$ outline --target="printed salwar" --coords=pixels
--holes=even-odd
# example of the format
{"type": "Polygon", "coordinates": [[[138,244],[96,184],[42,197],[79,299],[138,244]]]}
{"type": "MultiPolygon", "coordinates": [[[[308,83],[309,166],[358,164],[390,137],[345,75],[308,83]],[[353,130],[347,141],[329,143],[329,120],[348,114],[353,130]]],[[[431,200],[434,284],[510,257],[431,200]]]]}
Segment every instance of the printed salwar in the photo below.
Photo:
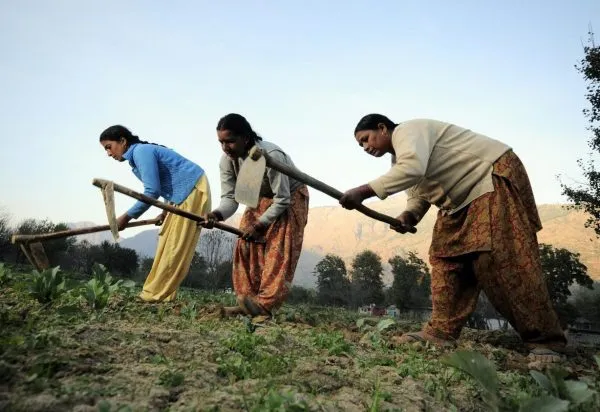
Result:
{"type": "Polygon", "coordinates": [[[542,272],[537,235],[541,225],[530,183],[525,169],[518,157],[511,150],[494,162],[493,175],[494,191],[477,198],[467,207],[453,215],[445,215],[440,211],[435,225],[430,252],[430,262],[432,266],[431,285],[433,308],[432,317],[423,331],[440,338],[453,339],[458,337],[469,316],[475,309],[480,291],[483,290],[493,305],[511,324],[526,343],[564,344],[566,340],[555,311],[552,306],[542,272]]]}
{"type": "MultiPolygon", "coordinates": [[[[287,210],[280,215],[268,228],[264,235],[266,243],[262,244],[238,239],[235,248],[233,266],[233,285],[238,300],[249,297],[267,311],[277,308],[282,305],[288,295],[301,252],[304,235],[304,229],[307,223],[309,198],[307,187],[302,185],[291,195],[291,202],[287,210]]],[[[240,223],[241,228],[256,222],[262,214],[273,202],[272,198],[261,197],[257,208],[246,208],[240,223]]]]}

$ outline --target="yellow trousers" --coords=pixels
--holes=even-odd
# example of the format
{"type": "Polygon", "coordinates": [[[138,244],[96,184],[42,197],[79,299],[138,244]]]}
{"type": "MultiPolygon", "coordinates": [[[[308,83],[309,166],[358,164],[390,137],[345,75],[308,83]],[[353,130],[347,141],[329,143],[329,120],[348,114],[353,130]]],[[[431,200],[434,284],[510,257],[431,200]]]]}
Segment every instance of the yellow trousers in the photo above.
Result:
{"type": "MultiPolygon", "coordinates": [[[[170,301],[174,299],[178,288],[188,274],[191,263],[199,238],[201,230],[194,221],[172,213],[168,213],[159,233],[159,238],[154,261],[143,287],[140,298],[148,302],[170,301]]],[[[211,200],[210,187],[207,179],[204,174],[198,181],[190,194],[178,208],[199,215],[207,214],[211,209],[211,200]]]]}

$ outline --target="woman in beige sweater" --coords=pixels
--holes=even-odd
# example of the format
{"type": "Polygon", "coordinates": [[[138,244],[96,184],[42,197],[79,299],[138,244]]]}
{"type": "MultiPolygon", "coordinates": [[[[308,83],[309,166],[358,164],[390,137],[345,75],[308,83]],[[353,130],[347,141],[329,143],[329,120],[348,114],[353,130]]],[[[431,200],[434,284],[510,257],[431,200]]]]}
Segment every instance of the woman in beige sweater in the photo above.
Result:
{"type": "MultiPolygon", "coordinates": [[[[566,339],[551,303],[542,272],[537,237],[541,224],[530,183],[524,166],[510,147],[501,142],[452,124],[426,119],[416,119],[397,124],[381,114],[369,114],[361,119],[355,129],[355,139],[363,150],[376,158],[388,153],[392,154],[392,167],[387,173],[364,185],[347,191],[339,202],[350,210],[369,197],[377,196],[381,199],[406,189],[408,196],[406,208],[397,218],[406,226],[416,226],[433,204],[439,208],[430,247],[431,285],[433,308],[431,319],[420,332],[406,334],[395,338],[396,343],[429,342],[440,345],[454,344],[467,320],[475,309],[481,289],[496,308],[511,324],[531,351],[530,358],[545,362],[560,361],[559,351],[566,345],[566,339]]],[[[405,226],[391,228],[405,234],[405,226]]]]}

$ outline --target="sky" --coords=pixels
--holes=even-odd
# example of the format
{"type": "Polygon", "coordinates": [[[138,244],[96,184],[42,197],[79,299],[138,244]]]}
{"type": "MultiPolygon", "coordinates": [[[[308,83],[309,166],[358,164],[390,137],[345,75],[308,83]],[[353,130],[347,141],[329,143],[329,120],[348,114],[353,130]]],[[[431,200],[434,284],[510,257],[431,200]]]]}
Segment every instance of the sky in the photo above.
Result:
{"type": "MultiPolygon", "coordinates": [[[[417,118],[430,118],[454,123],[507,143],[524,160],[538,204],[563,202],[558,174],[568,183],[582,179],[576,159],[587,156],[588,124],[581,110],[587,106],[584,80],[574,67],[582,57],[589,25],[600,27],[600,0],[548,1],[312,1],[118,1],[0,0],[0,140],[0,207],[16,223],[26,218],[107,223],[101,192],[91,183],[93,178],[106,178],[141,192],[144,187],[127,166],[107,157],[97,139],[106,126],[123,124],[143,139],[168,146],[204,168],[212,188],[213,206],[220,202],[219,162],[221,152],[215,130],[218,119],[231,111],[243,114],[264,139],[282,146],[300,170],[342,191],[366,183],[389,169],[389,158],[376,159],[364,154],[353,139],[353,129],[363,114],[381,112],[396,122],[417,118]]],[[[337,201],[311,189],[311,207],[337,205],[337,201]]],[[[116,193],[117,214],[124,212],[135,200],[116,193]]],[[[153,207],[143,218],[155,217],[160,211],[153,207]]]]}

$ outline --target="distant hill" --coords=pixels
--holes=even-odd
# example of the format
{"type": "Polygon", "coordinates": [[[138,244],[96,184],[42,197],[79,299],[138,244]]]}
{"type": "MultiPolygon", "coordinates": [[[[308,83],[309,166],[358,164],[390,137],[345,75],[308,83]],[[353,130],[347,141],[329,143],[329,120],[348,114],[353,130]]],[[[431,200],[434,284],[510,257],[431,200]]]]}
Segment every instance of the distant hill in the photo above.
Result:
{"type": "MultiPolygon", "coordinates": [[[[315,266],[326,254],[331,253],[341,256],[349,265],[354,256],[364,250],[369,249],[379,254],[385,263],[391,257],[398,254],[403,255],[410,251],[414,251],[427,262],[428,250],[437,209],[433,207],[418,226],[418,233],[402,235],[390,230],[387,224],[373,220],[355,211],[350,211],[334,206],[311,208],[305,235],[304,247],[296,273],[294,283],[306,287],[314,287],[316,280],[313,271],[315,266]]],[[[586,217],[584,213],[566,209],[563,205],[553,204],[538,205],[538,208],[544,228],[539,234],[540,242],[567,249],[581,254],[581,260],[588,268],[589,275],[596,280],[600,280],[600,241],[596,239],[593,230],[584,228],[586,217]]],[[[137,234],[120,242],[121,246],[132,248],[142,255],[153,256],[157,238],[157,229],[152,229],[137,234]]],[[[382,201],[368,202],[368,206],[382,213],[396,217],[405,207],[405,196],[400,194],[382,201]]],[[[237,227],[241,214],[237,214],[226,222],[237,227]]],[[[385,276],[386,283],[392,282],[389,272],[385,276]]],[[[108,241],[112,239],[109,232],[105,232],[108,241]]]]}

